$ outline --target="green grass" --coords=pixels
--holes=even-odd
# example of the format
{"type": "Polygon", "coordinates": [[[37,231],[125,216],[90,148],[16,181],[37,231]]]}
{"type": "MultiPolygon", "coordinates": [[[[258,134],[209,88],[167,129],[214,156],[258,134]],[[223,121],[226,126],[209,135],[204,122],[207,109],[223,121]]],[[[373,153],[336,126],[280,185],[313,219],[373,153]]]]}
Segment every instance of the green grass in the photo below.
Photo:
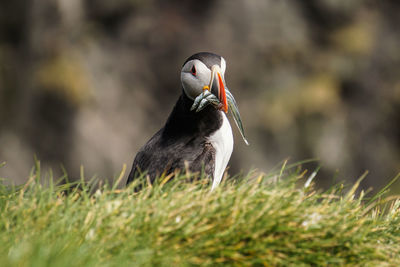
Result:
{"type": "Polygon", "coordinates": [[[339,185],[323,193],[303,185],[309,175],[300,172],[298,168],[284,167],[275,173],[266,175],[254,173],[225,182],[216,190],[210,193],[210,186],[202,182],[187,183],[185,175],[175,181],[148,187],[137,193],[133,193],[133,188],[116,189],[116,184],[98,186],[94,189],[88,184],[43,185],[39,166],[28,183],[16,189],[0,185],[0,266],[175,266],[198,265],[213,266],[220,265],[299,266],[353,265],[358,266],[400,266],[400,201],[383,197],[387,187],[374,198],[363,193],[356,193],[358,184],[346,189],[339,185]]]}

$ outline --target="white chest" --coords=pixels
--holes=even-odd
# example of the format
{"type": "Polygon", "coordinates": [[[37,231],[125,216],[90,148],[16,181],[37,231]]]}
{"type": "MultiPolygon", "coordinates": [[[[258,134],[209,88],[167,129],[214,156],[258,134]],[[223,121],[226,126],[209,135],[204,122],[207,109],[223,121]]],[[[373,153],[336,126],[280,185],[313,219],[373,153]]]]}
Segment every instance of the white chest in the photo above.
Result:
{"type": "Polygon", "coordinates": [[[212,134],[209,138],[209,140],[215,150],[215,165],[213,182],[211,191],[217,186],[218,186],[221,181],[226,167],[228,163],[232,153],[233,149],[233,136],[231,127],[229,121],[226,116],[224,112],[220,111],[223,118],[223,122],[221,128],[212,134]]]}

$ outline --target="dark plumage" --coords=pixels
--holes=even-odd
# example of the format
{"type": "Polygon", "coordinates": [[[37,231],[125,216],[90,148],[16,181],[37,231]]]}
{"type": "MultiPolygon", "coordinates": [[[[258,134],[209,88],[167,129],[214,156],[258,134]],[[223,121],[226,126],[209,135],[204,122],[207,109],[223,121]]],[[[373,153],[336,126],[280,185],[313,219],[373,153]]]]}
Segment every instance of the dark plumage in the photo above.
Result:
{"type": "Polygon", "coordinates": [[[151,183],[158,176],[164,172],[168,174],[172,172],[176,169],[184,170],[185,166],[185,160],[189,165],[189,169],[194,172],[199,172],[204,169],[205,174],[211,177],[213,176],[214,168],[215,150],[207,140],[207,137],[220,128],[222,121],[222,116],[213,106],[209,105],[202,111],[197,113],[189,110],[193,103],[183,92],[177,102],[164,127],[157,132],[139,151],[134,160],[131,172],[130,172],[127,183],[131,182],[142,172],[146,172],[150,177],[151,183]]]}
{"type": "Polygon", "coordinates": [[[204,63],[208,68],[210,68],[214,65],[217,65],[221,67],[220,64],[221,60],[221,56],[212,53],[206,52],[199,52],[201,53],[197,53],[191,56],[184,62],[183,66],[189,61],[195,59],[197,59],[204,63]]]}

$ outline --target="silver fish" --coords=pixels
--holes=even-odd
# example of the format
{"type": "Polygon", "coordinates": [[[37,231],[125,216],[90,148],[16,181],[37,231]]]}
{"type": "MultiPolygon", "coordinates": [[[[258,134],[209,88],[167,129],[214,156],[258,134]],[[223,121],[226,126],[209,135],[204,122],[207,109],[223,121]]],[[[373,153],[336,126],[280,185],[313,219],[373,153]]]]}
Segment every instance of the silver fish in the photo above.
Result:
{"type": "Polygon", "coordinates": [[[237,126],[242,137],[246,145],[249,145],[249,143],[246,138],[245,135],[243,126],[239,111],[238,107],[235,100],[233,96],[228,89],[229,88],[225,88],[229,110],[230,110],[235,122],[236,126],[237,126]]]}

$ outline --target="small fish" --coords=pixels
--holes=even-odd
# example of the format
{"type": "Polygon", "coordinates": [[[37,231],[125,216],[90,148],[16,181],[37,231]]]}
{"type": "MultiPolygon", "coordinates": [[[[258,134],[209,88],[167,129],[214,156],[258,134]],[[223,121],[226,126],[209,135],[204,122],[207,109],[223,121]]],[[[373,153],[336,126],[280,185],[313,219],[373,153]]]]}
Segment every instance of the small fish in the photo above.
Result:
{"type": "Polygon", "coordinates": [[[202,100],[203,100],[204,96],[204,92],[205,92],[204,90],[203,93],[199,94],[195,99],[193,105],[192,105],[190,110],[192,111],[196,109],[197,109],[197,108],[202,100]]]}
{"type": "Polygon", "coordinates": [[[245,135],[243,126],[239,111],[238,107],[235,100],[233,96],[228,89],[229,88],[225,88],[229,109],[230,110],[235,122],[244,141],[246,145],[249,145],[249,143],[246,138],[245,135]]]}
{"type": "Polygon", "coordinates": [[[212,104],[217,105],[220,103],[217,97],[211,93],[207,90],[206,90],[198,96],[196,98],[191,108],[191,111],[196,110],[196,112],[198,112],[204,109],[207,105],[211,103],[212,104]]]}
{"type": "Polygon", "coordinates": [[[205,108],[208,104],[212,104],[217,105],[220,103],[217,97],[212,94],[210,94],[202,99],[199,106],[196,111],[197,112],[198,112],[205,108]]]}

